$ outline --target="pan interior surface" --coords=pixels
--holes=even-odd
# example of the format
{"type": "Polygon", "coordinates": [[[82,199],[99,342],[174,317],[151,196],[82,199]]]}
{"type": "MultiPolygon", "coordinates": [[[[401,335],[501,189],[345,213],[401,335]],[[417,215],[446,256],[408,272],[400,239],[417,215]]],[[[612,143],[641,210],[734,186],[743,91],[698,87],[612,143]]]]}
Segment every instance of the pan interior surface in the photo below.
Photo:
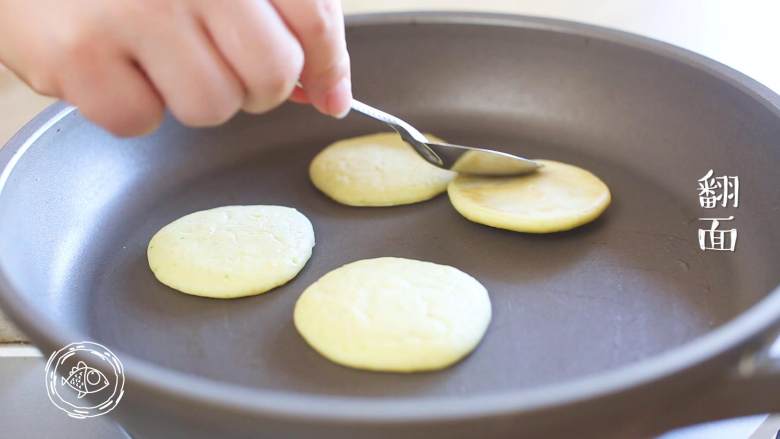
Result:
{"type": "Polygon", "coordinates": [[[61,325],[128,355],[183,372],[244,386],[299,394],[392,397],[462,396],[510,392],[576,378],[634,363],[683,344],[732,319],[766,295],[780,280],[773,263],[780,255],[780,239],[767,214],[780,205],[780,191],[770,191],[780,159],[778,114],[753,96],[713,74],[664,55],[595,37],[549,29],[457,23],[393,23],[352,27],[348,33],[357,96],[454,143],[504,147],[512,154],[567,162],[595,172],[611,188],[613,201],[601,219],[572,231],[547,235],[511,233],[467,222],[441,196],[429,202],[389,208],[353,208],[334,203],[316,190],[308,180],[307,165],[318,151],[333,140],[384,130],[354,114],[343,121],[330,120],[305,107],[289,105],[262,117],[242,115],[218,129],[193,130],[168,120],[159,132],[141,139],[117,140],[72,113],[48,131],[21,157],[0,196],[0,230],[8,231],[0,241],[0,266],[31,305],[61,325]],[[354,260],[384,256],[414,258],[454,266],[478,279],[489,290],[494,316],[482,344],[466,360],[444,371],[407,375],[358,371],[332,364],[310,349],[292,326],[292,307],[302,291],[326,272],[354,260]],[[311,260],[294,281],[260,296],[224,301],[182,295],[157,282],[146,264],[146,244],[163,225],[196,210],[234,204],[278,204],[297,208],[313,222],[317,243],[311,260]],[[697,180],[712,168],[718,173],[742,176],[743,199],[739,209],[704,210],[698,205],[697,180]],[[739,237],[737,252],[701,252],[697,243],[698,218],[734,215],[739,237]]]}

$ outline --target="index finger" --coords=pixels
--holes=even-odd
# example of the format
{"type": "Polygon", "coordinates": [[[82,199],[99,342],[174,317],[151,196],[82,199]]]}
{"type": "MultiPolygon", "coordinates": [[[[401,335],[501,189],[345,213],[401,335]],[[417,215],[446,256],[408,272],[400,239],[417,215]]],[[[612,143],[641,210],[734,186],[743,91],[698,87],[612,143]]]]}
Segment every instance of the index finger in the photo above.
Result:
{"type": "Polygon", "coordinates": [[[304,64],[301,79],[306,96],[319,111],[337,117],[344,117],[349,110],[352,98],[349,59],[344,34],[344,23],[340,0],[273,0],[272,3],[293,33],[298,39],[304,51],[304,64]]]}

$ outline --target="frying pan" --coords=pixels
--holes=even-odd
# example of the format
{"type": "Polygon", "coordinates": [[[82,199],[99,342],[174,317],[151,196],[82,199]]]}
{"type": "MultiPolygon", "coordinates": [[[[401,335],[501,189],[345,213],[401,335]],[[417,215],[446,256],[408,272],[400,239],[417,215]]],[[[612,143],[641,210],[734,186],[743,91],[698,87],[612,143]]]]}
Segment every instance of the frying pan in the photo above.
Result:
{"type": "Polygon", "coordinates": [[[107,345],[125,363],[125,397],[112,413],[134,437],[559,437],[637,437],[705,419],[780,410],[780,366],[766,349],[780,322],[780,232],[775,222],[780,210],[780,99],[761,85],[720,64],[675,47],[625,33],[568,22],[506,15],[418,13],[350,17],[348,29],[356,95],[454,143],[507,147],[507,152],[574,163],[599,175],[612,189],[614,202],[599,220],[573,231],[549,235],[511,233],[467,222],[451,208],[445,196],[420,204],[389,208],[350,208],[330,201],[309,184],[306,166],[319,149],[334,140],[383,129],[358,115],[339,122],[292,103],[263,117],[241,115],[218,129],[188,129],[170,119],[150,137],[115,139],[62,104],[53,105],[20,131],[0,153],[0,295],[4,309],[46,354],[68,343],[86,339],[107,345]],[[331,364],[307,346],[292,326],[292,306],[303,289],[328,271],[353,260],[380,256],[410,257],[455,266],[479,279],[490,292],[494,316],[484,341],[470,357],[445,371],[409,375],[358,371],[331,364]],[[155,281],[144,252],[150,235],[167,223],[191,211],[231,204],[279,204],[297,207],[313,221],[317,242],[313,256],[298,278],[267,294],[228,302],[179,294],[155,281]],[[700,208],[696,181],[709,171],[742,178],[739,208],[700,208]],[[726,227],[739,230],[736,251],[701,251],[698,246],[699,217],[735,217],[726,227]]]}

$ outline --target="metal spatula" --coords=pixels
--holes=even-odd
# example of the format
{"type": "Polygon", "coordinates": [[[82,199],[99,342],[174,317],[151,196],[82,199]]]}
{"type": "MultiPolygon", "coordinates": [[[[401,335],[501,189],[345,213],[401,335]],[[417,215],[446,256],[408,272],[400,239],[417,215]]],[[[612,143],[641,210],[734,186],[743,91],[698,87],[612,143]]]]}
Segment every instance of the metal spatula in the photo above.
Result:
{"type": "Polygon", "coordinates": [[[443,143],[430,142],[425,136],[411,125],[397,117],[353,99],[351,108],[364,115],[380,121],[388,125],[401,135],[403,140],[410,145],[423,158],[430,163],[440,168],[451,169],[461,173],[490,176],[497,176],[518,175],[527,173],[537,170],[541,165],[534,161],[506,153],[487,149],[443,143]]]}

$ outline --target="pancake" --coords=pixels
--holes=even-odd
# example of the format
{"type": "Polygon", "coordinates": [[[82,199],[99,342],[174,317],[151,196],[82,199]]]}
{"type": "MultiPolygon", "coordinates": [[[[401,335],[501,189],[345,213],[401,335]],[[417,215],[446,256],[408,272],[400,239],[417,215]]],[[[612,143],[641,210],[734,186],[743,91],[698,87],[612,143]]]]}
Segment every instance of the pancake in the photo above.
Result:
{"type": "Polygon", "coordinates": [[[491,304],[486,289],[471,276],[453,267],[403,258],[384,257],[357,261],[333,270],[306,289],[297,301],[294,312],[294,321],[296,328],[309,345],[329,360],[345,366],[376,371],[409,372],[441,369],[453,364],[469,354],[478,344],[485,333],[491,318],[491,304]]]}
{"type": "Polygon", "coordinates": [[[231,298],[260,294],[283,284],[294,278],[310,258],[315,241],[312,225],[306,217],[293,208],[278,206],[259,206],[227,206],[191,213],[169,224],[156,233],[150,241],[147,252],[149,265],[156,278],[165,285],[187,294],[215,298],[231,298]]]}
{"type": "Polygon", "coordinates": [[[521,232],[546,233],[569,230],[595,220],[610,204],[611,196],[607,185],[593,174],[576,166],[549,160],[535,160],[544,165],[534,173],[511,177],[483,177],[459,175],[448,186],[449,199],[457,211],[466,218],[474,222],[498,228],[521,232]]]}
{"type": "MultiPolygon", "coordinates": [[[[321,151],[311,162],[309,170],[310,179],[317,188],[332,199],[340,203],[352,206],[391,206],[415,203],[430,199],[444,192],[448,183],[456,176],[454,172],[431,165],[422,158],[395,133],[382,133],[356,137],[335,142],[321,151]]],[[[440,142],[442,140],[433,136],[425,135],[432,141],[440,142]]]]}

